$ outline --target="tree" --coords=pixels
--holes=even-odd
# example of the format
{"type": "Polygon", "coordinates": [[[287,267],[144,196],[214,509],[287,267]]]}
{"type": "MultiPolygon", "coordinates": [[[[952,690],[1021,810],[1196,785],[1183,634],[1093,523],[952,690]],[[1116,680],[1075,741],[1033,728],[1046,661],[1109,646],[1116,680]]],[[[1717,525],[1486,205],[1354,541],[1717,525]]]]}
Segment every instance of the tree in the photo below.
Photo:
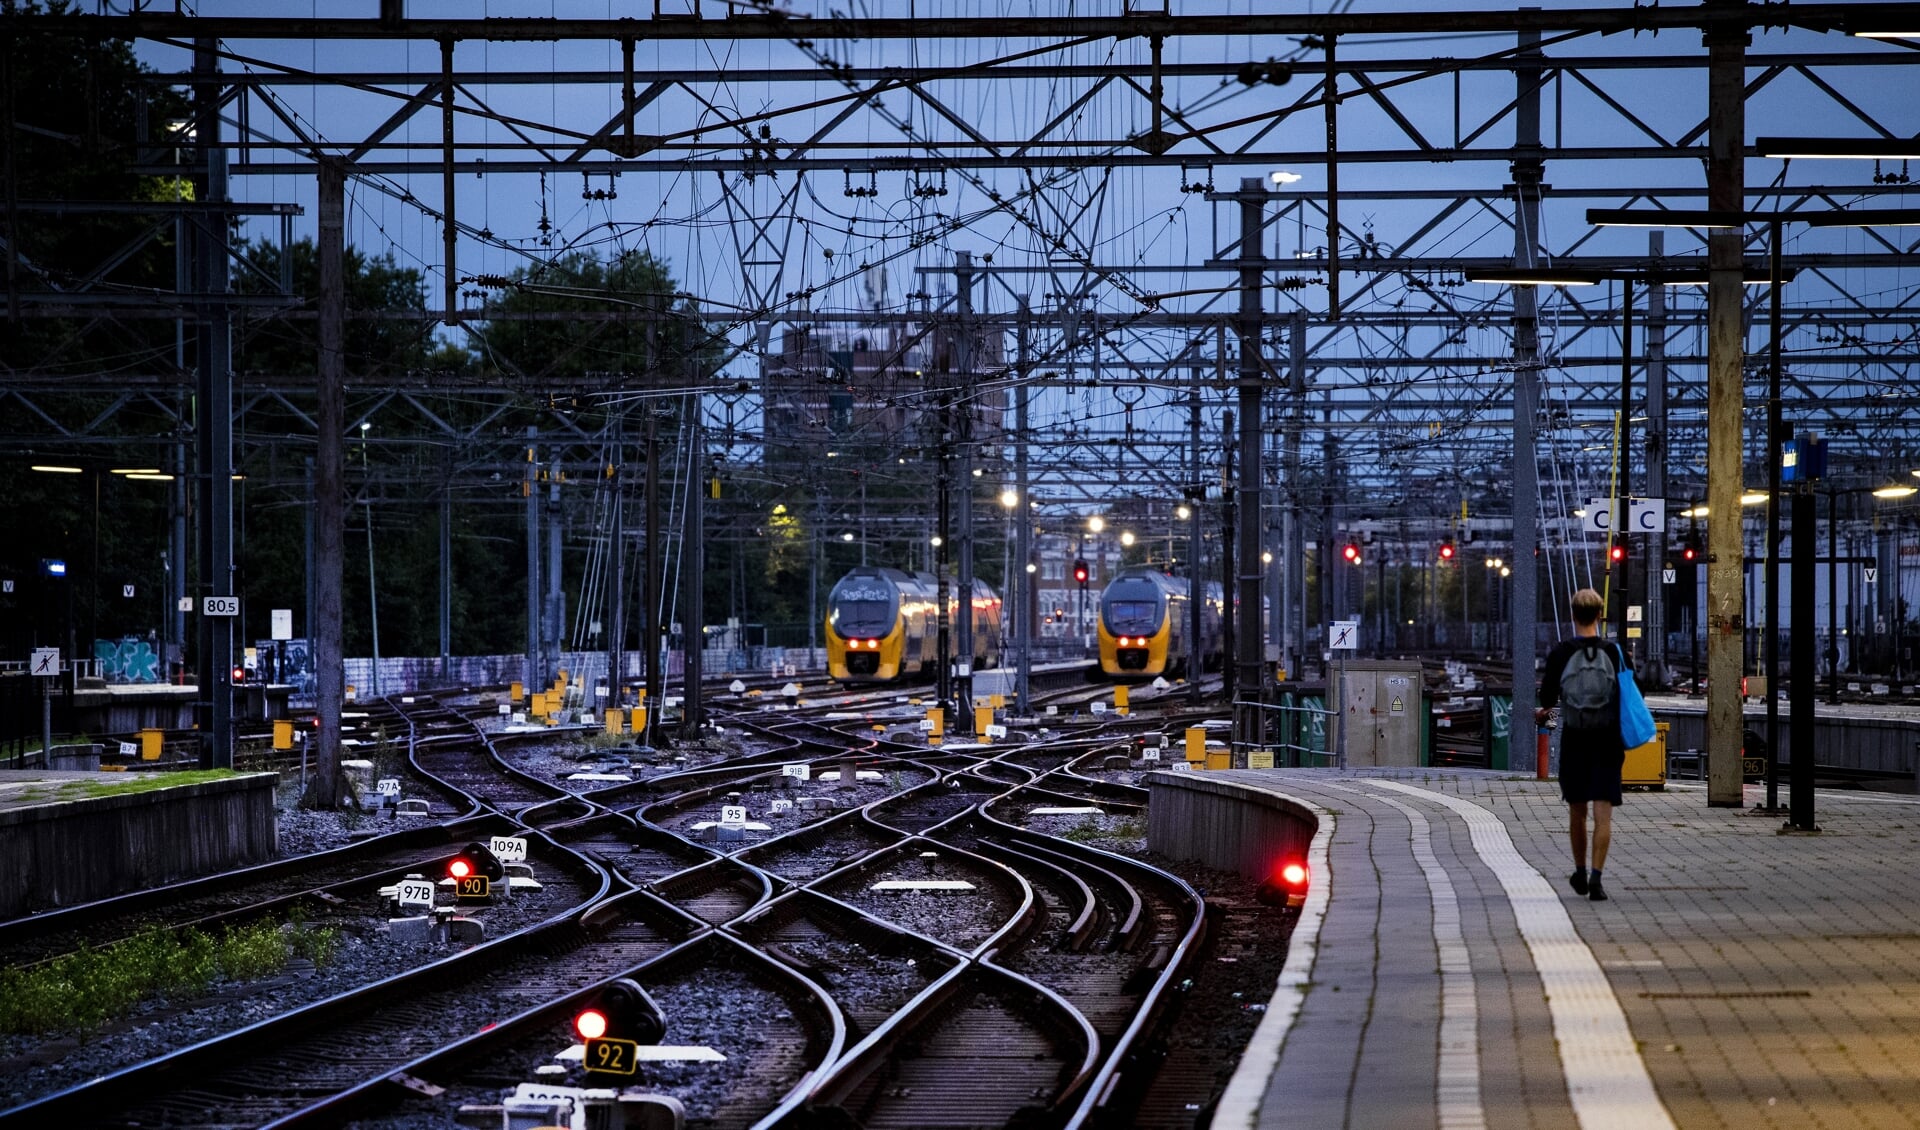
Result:
{"type": "Polygon", "coordinates": [[[504,281],[499,294],[488,301],[484,312],[493,316],[480,335],[480,371],[506,377],[525,377],[546,387],[570,377],[615,377],[618,384],[686,386],[689,360],[700,361],[708,336],[692,300],[681,297],[667,265],[647,251],[625,252],[608,263],[589,253],[576,251],[539,265],[520,269],[504,281]],[[593,318],[567,319],[552,316],[588,312],[593,318]]]}

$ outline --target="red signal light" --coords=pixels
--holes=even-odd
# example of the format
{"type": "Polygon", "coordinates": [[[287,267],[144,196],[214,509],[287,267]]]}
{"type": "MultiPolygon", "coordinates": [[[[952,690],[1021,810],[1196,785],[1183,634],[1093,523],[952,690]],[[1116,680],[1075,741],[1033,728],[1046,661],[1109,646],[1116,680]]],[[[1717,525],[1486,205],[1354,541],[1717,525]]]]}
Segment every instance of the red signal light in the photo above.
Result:
{"type": "Polygon", "coordinates": [[[457,880],[466,878],[474,873],[474,868],[472,862],[464,857],[455,856],[449,863],[447,869],[449,876],[457,880]]]}
{"type": "Polygon", "coordinates": [[[1691,562],[1696,559],[1696,551],[1693,546],[1689,545],[1682,548],[1682,558],[1684,561],[1691,562]]]}
{"type": "Polygon", "coordinates": [[[1310,872],[1304,861],[1293,859],[1280,864],[1259,886],[1255,898],[1263,904],[1293,908],[1303,905],[1309,884],[1310,872]]]}
{"type": "Polygon", "coordinates": [[[578,1013],[574,1020],[574,1028],[577,1035],[583,1040],[600,1038],[606,1035],[609,1027],[608,1019],[605,1013],[597,1009],[589,1008],[578,1013]]]}
{"type": "Polygon", "coordinates": [[[1613,562],[1619,562],[1624,561],[1627,555],[1626,548],[1622,545],[1615,544],[1609,551],[1609,559],[1613,562]]]}
{"type": "Polygon", "coordinates": [[[1455,554],[1455,546],[1449,542],[1447,543],[1441,543],[1439,547],[1439,555],[1442,560],[1450,560],[1454,558],[1455,554]]]}

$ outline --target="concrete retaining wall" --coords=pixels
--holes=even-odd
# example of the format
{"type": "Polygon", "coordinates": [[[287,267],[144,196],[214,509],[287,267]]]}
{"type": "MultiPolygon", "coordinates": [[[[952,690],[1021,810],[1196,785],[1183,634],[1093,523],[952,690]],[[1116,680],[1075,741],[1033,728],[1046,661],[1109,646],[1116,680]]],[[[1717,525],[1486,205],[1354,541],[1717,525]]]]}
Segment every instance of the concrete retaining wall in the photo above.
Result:
{"type": "Polygon", "coordinates": [[[1204,772],[1154,772],[1143,779],[1151,791],[1147,843],[1151,850],[1173,858],[1195,861],[1216,869],[1233,871],[1252,880],[1264,879],[1281,858],[1305,858],[1318,824],[1310,809],[1277,795],[1204,772]]]}
{"type": "MultiPolygon", "coordinates": [[[[7,870],[7,880],[0,883],[0,919],[81,903],[242,866],[268,862],[276,857],[275,774],[264,773],[115,796],[21,804],[0,810],[0,856],[7,870]]],[[[56,797],[61,784],[78,779],[100,781],[107,775],[22,773],[22,780],[43,778],[46,794],[56,797]]]]}

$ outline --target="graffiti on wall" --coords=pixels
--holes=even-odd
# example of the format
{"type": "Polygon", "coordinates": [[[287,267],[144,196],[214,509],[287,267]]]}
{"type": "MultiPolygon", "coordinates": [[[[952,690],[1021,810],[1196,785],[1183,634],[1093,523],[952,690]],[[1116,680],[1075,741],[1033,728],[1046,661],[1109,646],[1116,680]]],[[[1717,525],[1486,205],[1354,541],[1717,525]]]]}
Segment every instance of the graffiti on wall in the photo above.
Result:
{"type": "Polygon", "coordinates": [[[117,640],[94,640],[94,655],[99,664],[102,678],[110,684],[153,684],[161,681],[160,661],[152,641],[143,637],[127,636],[117,640]]]}
{"type": "Polygon", "coordinates": [[[305,638],[281,641],[256,641],[257,670],[266,681],[277,684],[290,685],[294,696],[312,695],[313,691],[314,675],[310,643],[305,638]]]}

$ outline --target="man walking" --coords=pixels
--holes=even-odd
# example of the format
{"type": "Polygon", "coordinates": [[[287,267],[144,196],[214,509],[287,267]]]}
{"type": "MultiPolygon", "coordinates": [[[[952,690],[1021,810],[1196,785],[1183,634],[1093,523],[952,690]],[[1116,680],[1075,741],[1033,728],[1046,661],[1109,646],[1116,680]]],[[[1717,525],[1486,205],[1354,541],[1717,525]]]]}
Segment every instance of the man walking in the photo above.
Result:
{"type": "Polygon", "coordinates": [[[1619,721],[1618,676],[1626,660],[1618,648],[1598,637],[1598,621],[1604,605],[1599,594],[1588,587],[1573,594],[1571,605],[1576,635],[1557,644],[1547,656],[1535,720],[1544,723],[1552,706],[1561,706],[1562,734],[1559,779],[1563,798],[1569,807],[1569,836],[1575,867],[1569,881],[1575,893],[1596,901],[1608,899],[1601,878],[1609,847],[1612,808],[1622,802],[1621,780],[1625,749],[1619,721]],[[1587,871],[1587,812],[1593,807],[1592,870],[1587,871]]]}

